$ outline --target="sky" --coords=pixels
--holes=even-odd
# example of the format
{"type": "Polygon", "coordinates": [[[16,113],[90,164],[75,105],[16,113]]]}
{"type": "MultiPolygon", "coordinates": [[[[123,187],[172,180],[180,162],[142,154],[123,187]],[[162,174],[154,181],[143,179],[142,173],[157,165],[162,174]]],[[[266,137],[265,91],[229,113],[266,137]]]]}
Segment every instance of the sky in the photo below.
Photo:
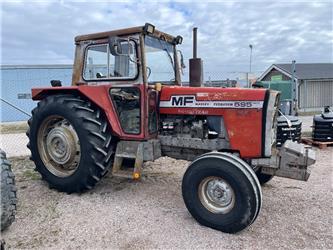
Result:
{"type": "Polygon", "coordinates": [[[95,1],[88,2],[76,1],[15,1],[1,1],[1,64],[73,64],[74,50],[74,37],[77,35],[143,25],[147,22],[154,24],[157,29],[175,35],[183,35],[184,41],[180,47],[186,60],[192,57],[192,27],[198,27],[198,55],[204,60],[204,72],[220,72],[225,76],[235,73],[249,72],[250,43],[253,47],[252,60],[252,71],[257,74],[264,71],[273,63],[290,63],[293,59],[298,63],[333,62],[333,1],[266,1],[214,2],[196,1],[192,2],[146,1],[125,2],[95,1]]]}

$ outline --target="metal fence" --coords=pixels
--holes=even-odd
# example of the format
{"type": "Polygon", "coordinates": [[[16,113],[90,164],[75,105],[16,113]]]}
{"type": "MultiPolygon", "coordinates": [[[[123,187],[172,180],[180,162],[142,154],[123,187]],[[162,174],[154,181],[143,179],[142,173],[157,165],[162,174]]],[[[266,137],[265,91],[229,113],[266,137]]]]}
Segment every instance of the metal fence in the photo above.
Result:
{"type": "Polygon", "coordinates": [[[0,82],[1,86],[1,122],[24,121],[28,119],[27,113],[30,114],[30,112],[36,104],[31,100],[31,88],[36,87],[49,86],[51,80],[55,79],[60,80],[66,85],[70,85],[72,73],[72,65],[45,65],[23,66],[16,65],[14,66],[1,66],[0,82]]]}

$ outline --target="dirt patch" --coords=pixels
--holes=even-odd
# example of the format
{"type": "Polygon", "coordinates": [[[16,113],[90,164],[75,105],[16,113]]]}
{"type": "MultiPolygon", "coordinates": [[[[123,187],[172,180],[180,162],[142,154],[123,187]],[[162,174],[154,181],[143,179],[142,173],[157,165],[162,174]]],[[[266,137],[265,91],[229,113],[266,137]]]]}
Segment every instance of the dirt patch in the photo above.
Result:
{"type": "Polygon", "coordinates": [[[75,194],[69,195],[49,189],[38,173],[33,172],[34,164],[26,158],[11,158],[16,176],[19,202],[16,222],[2,234],[8,248],[51,248],[55,249],[80,248],[93,249],[100,248],[133,249],[205,249],[212,248],[243,249],[273,249],[280,248],[333,249],[332,227],[333,223],[332,181],[333,147],[318,151],[318,159],[308,183],[275,177],[263,189],[263,206],[257,221],[249,228],[235,235],[229,235],[199,225],[187,212],[181,196],[181,178],[189,162],[179,161],[166,157],[161,158],[155,162],[146,162],[142,181],[133,181],[107,176],[92,190],[83,194],[75,194]]]}

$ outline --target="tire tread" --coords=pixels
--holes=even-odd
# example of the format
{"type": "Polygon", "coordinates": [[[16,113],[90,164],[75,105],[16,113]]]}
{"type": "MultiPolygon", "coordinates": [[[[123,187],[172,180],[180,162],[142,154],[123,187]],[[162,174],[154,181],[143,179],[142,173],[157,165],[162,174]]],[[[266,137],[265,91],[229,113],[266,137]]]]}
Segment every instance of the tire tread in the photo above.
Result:
{"type": "MultiPolygon", "coordinates": [[[[65,94],[63,95],[59,95],[49,96],[39,102],[36,108],[33,109],[33,115],[29,122],[29,129],[27,133],[29,139],[33,162],[35,162],[37,171],[41,174],[43,179],[48,182],[50,187],[68,193],[77,192],[81,192],[92,189],[96,184],[112,166],[112,160],[110,161],[109,155],[113,155],[115,144],[111,134],[111,130],[105,116],[98,107],[81,97],[72,95],[65,94]],[[36,133],[32,135],[32,127],[36,131],[35,127],[40,116],[41,112],[58,106],[63,109],[68,109],[75,118],[74,119],[82,121],[77,129],[80,129],[84,135],[85,134],[84,138],[80,138],[80,144],[87,144],[90,149],[93,149],[88,152],[81,152],[81,154],[85,153],[88,160],[83,167],[89,168],[89,170],[85,171],[85,175],[75,179],[75,183],[71,183],[71,185],[63,185],[60,180],[54,183],[51,173],[45,175],[45,170],[41,170],[46,168],[39,159],[39,155],[36,144],[37,144],[36,133]]],[[[81,164],[77,167],[80,168],[81,164]]]]}
{"type": "Polygon", "coordinates": [[[1,179],[1,231],[5,230],[9,226],[14,222],[16,213],[17,203],[17,189],[15,183],[15,179],[14,175],[12,171],[10,162],[7,160],[5,152],[0,149],[1,179]]]}

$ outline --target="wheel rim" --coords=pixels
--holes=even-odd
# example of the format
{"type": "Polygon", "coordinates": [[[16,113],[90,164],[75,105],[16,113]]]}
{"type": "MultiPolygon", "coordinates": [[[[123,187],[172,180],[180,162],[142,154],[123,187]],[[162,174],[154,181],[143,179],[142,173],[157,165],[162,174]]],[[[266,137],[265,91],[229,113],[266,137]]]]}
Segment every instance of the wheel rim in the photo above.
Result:
{"type": "Polygon", "coordinates": [[[230,185],[223,178],[214,176],[210,176],[202,180],[199,186],[198,192],[200,201],[204,207],[213,213],[221,214],[225,214],[229,212],[234,206],[235,202],[235,195],[234,191],[230,185]]]}
{"type": "Polygon", "coordinates": [[[60,116],[50,116],[45,119],[42,123],[38,131],[38,148],[40,155],[41,159],[48,170],[53,174],[59,177],[65,177],[69,176],[73,174],[77,168],[79,164],[81,152],[80,147],[78,136],[76,132],[73,127],[68,120],[60,116]]]}

